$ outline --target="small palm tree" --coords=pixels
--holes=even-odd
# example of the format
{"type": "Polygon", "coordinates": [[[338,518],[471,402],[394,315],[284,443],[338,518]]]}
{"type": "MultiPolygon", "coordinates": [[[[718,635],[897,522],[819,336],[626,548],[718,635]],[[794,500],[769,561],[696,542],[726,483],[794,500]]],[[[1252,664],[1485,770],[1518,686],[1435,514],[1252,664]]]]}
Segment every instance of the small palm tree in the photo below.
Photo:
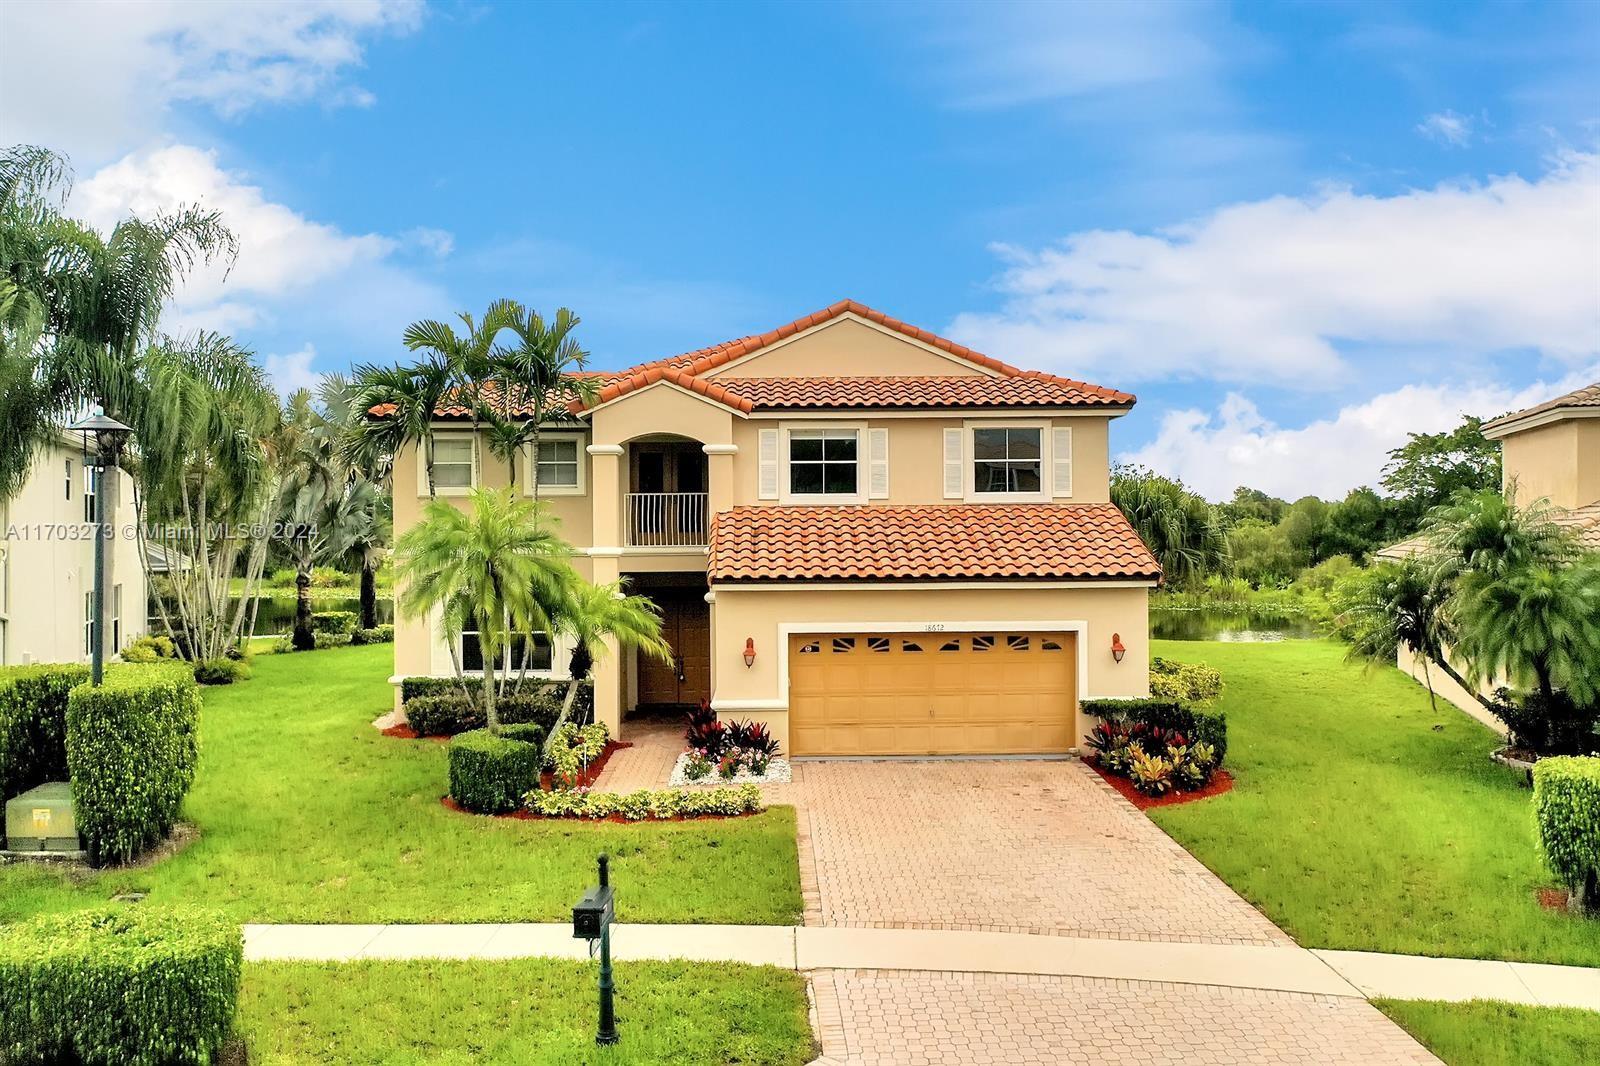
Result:
{"type": "Polygon", "coordinates": [[[620,648],[634,648],[667,663],[673,662],[673,650],[661,633],[661,616],[655,604],[645,596],[627,594],[625,581],[601,585],[583,584],[555,620],[557,629],[571,638],[574,644],[569,663],[569,682],[562,709],[552,733],[568,719],[579,685],[589,675],[596,660],[606,649],[606,638],[614,639],[620,648]]]}
{"type": "Polygon", "coordinates": [[[1448,673],[1470,690],[1445,657],[1445,648],[1450,642],[1449,628],[1442,609],[1444,594],[1424,567],[1410,561],[1398,565],[1382,564],[1365,571],[1358,571],[1335,587],[1333,597],[1337,613],[1336,621],[1340,634],[1351,643],[1346,658],[1393,666],[1400,648],[1408,646],[1421,661],[1432,707],[1438,710],[1429,663],[1442,663],[1448,673]]]}
{"type": "Polygon", "coordinates": [[[1231,558],[1226,533],[1216,508],[1178,482],[1137,466],[1119,466],[1114,469],[1110,487],[1111,501],[1122,511],[1160,564],[1166,580],[1175,584],[1197,581],[1208,573],[1219,571],[1231,558]]]}
{"type": "Polygon", "coordinates": [[[420,617],[439,608],[446,637],[452,648],[469,620],[476,625],[483,657],[482,697],[489,730],[499,732],[494,666],[512,634],[551,630],[551,618],[565,616],[581,582],[568,560],[572,548],[553,532],[554,522],[532,501],[519,499],[509,490],[473,489],[464,512],[443,499],[428,502],[420,522],[402,535],[396,545],[396,577],[400,585],[399,608],[407,617],[420,617]]]}
{"type": "Polygon", "coordinates": [[[1525,562],[1495,574],[1469,570],[1457,580],[1451,609],[1458,636],[1457,646],[1469,664],[1474,681],[1502,675],[1515,684],[1534,686],[1549,707],[1558,689],[1580,707],[1591,706],[1600,698],[1600,554],[1592,554],[1566,566],[1525,562]]]}
{"type": "Polygon", "coordinates": [[[379,416],[367,417],[359,424],[358,435],[346,445],[347,450],[360,454],[384,456],[388,464],[406,443],[416,445],[426,474],[429,498],[435,497],[432,424],[436,411],[452,388],[451,368],[439,358],[425,358],[411,365],[389,367],[366,364],[358,366],[354,373],[355,405],[362,413],[378,411],[379,416]]]}

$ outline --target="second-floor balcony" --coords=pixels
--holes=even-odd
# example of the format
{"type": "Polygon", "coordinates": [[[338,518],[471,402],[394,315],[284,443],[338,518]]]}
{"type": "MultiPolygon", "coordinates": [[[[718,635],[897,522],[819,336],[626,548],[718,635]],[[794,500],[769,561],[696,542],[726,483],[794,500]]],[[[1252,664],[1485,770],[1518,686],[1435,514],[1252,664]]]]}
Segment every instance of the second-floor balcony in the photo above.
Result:
{"type": "Polygon", "coordinates": [[[702,547],[706,545],[709,525],[708,494],[703,492],[634,492],[625,495],[625,520],[628,545],[659,547],[702,547]]]}

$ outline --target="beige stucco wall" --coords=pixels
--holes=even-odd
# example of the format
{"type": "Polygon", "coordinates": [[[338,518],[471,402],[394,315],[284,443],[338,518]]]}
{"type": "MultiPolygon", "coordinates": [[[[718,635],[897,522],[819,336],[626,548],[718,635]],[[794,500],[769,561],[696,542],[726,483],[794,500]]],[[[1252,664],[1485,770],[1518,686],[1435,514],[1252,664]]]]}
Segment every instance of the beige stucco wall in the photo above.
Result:
{"type": "MultiPolygon", "coordinates": [[[[824,624],[844,633],[860,627],[896,627],[895,631],[924,632],[935,625],[952,632],[1034,625],[1037,629],[1073,623],[1083,624],[1080,687],[1084,698],[1148,696],[1148,588],[1083,585],[1050,588],[994,584],[975,587],[919,587],[845,586],[824,589],[716,587],[712,607],[712,660],[713,704],[724,717],[766,720],[779,742],[787,747],[786,663],[788,642],[781,628],[785,624],[824,624]],[[1110,651],[1113,633],[1120,634],[1128,653],[1121,664],[1115,662],[1110,651]],[[742,656],[747,637],[754,639],[758,655],[754,666],[746,668],[742,656]]],[[[1074,736],[1083,736],[1093,723],[1079,712],[1074,736]]]]}
{"type": "MultiPolygon", "coordinates": [[[[33,662],[85,662],[85,595],[93,590],[94,541],[84,520],[82,456],[79,446],[51,445],[41,453],[20,493],[0,508],[3,561],[0,565],[0,618],[4,623],[0,644],[0,665],[33,662]],[[73,493],[68,500],[65,489],[65,464],[70,459],[73,469],[73,493]]],[[[114,566],[113,582],[122,587],[120,641],[123,647],[146,631],[147,588],[136,540],[126,534],[134,519],[132,479],[120,471],[120,494],[109,549],[114,566]]],[[[112,603],[107,603],[107,626],[111,624],[112,603]]]]}
{"type": "Polygon", "coordinates": [[[1600,499],[1600,418],[1572,418],[1508,435],[1501,440],[1505,483],[1508,488],[1515,482],[1519,503],[1547,497],[1553,505],[1566,508],[1584,506],[1600,499]]]}
{"type": "Polygon", "coordinates": [[[846,316],[703,374],[708,378],[760,377],[901,376],[960,376],[992,373],[973,363],[932,350],[903,335],[846,316]]]}

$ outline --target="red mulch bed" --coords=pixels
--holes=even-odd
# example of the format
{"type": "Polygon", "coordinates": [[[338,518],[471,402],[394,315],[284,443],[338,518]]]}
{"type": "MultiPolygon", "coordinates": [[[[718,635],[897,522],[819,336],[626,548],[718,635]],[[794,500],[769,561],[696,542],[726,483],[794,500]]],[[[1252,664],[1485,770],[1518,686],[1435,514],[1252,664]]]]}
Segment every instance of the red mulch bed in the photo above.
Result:
{"type": "MultiPolygon", "coordinates": [[[[614,751],[632,747],[632,742],[610,740],[602,753],[594,762],[590,763],[588,769],[580,778],[579,787],[590,787],[598,777],[614,751]]],[[[407,724],[399,724],[381,731],[381,735],[402,739],[425,739],[440,743],[447,743],[452,738],[448,735],[422,737],[407,724]]],[[[541,787],[547,789],[551,788],[552,776],[550,772],[546,771],[541,774],[541,787]]]]}
{"type": "Polygon", "coordinates": [[[426,739],[441,743],[449,742],[450,737],[446,735],[440,735],[423,737],[419,734],[408,724],[403,723],[389,727],[381,731],[381,735],[395,738],[411,740],[420,739],[426,739]]]}
{"type": "MultiPolygon", "coordinates": [[[[761,811],[749,812],[734,815],[710,814],[689,817],[678,815],[665,819],[630,820],[620,815],[612,815],[602,819],[537,815],[522,808],[513,812],[491,815],[475,815],[481,817],[533,821],[589,822],[594,823],[605,822],[634,825],[672,822],[721,820],[750,817],[761,811]]],[[[472,814],[447,795],[440,798],[441,805],[457,813],[472,814]]]]}
{"type": "Polygon", "coordinates": [[[1566,890],[1558,888],[1542,888],[1535,891],[1539,905],[1545,909],[1565,912],[1569,912],[1569,896],[1566,890]]]}
{"type": "Polygon", "coordinates": [[[1121,795],[1140,810],[1177,805],[1204,799],[1231,791],[1234,786],[1234,777],[1226,770],[1217,770],[1207,786],[1197,791],[1172,792],[1160,797],[1148,796],[1137,791],[1129,779],[1109,773],[1092,760],[1083,760],[1092,768],[1121,795]]]}

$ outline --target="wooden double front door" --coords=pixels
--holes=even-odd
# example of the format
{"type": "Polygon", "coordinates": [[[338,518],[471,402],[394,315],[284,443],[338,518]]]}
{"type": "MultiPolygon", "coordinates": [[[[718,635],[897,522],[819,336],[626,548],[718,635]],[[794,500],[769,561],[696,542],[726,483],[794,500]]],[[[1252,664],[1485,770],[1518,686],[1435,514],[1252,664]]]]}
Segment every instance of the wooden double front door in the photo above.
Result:
{"type": "Polygon", "coordinates": [[[661,610],[663,636],[673,650],[673,661],[669,664],[640,652],[638,660],[638,706],[660,706],[695,705],[710,698],[709,610],[702,591],[691,589],[676,590],[644,591],[661,610]]]}

